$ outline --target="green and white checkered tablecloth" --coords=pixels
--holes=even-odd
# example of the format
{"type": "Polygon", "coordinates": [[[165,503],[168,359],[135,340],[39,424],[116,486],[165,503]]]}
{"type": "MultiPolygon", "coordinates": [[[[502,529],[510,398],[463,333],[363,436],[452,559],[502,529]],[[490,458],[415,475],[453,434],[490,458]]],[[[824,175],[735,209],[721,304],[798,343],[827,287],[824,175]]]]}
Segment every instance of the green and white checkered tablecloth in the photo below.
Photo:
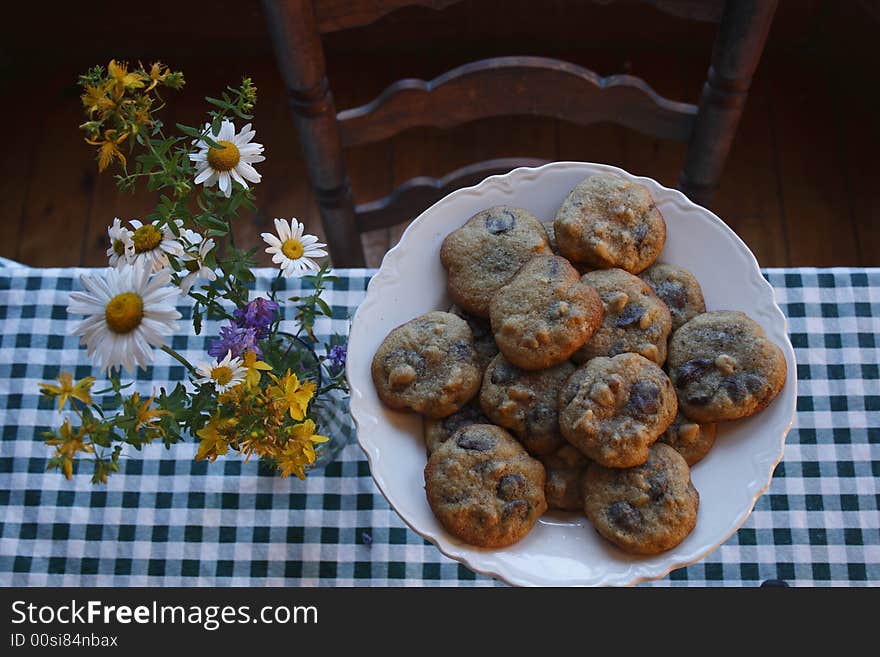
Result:
{"type": "MultiPolygon", "coordinates": [[[[350,443],[327,469],[312,473],[305,482],[262,474],[256,464],[230,460],[210,464],[194,461],[194,441],[167,450],[155,445],[128,461],[106,487],[93,487],[86,472],[68,482],[56,472],[45,472],[49,451],[38,434],[60,422],[57,412],[38,394],[38,383],[53,378],[62,367],[80,377],[96,374],[70,330],[76,320],[65,313],[69,291],[78,287],[79,269],[30,269],[7,263],[0,275],[0,585],[44,586],[341,585],[491,585],[496,583],[450,560],[404,525],[374,486],[359,446],[350,443]]],[[[741,529],[707,558],[649,585],[756,585],[767,579],[783,579],[794,585],[879,585],[880,576],[880,269],[774,269],[765,271],[788,318],[798,362],[799,395],[797,417],[770,489],[741,529]]],[[[325,296],[335,315],[317,328],[324,334],[348,331],[348,318],[363,298],[371,270],[340,270],[341,281],[325,296]]],[[[159,352],[155,366],[139,373],[137,386],[145,392],[185,375],[182,368],[159,352]]],[[[200,360],[217,326],[208,324],[200,337],[181,333],[172,346],[194,360],[200,360]]],[[[262,270],[256,288],[267,289],[273,272],[262,270]]],[[[288,281],[289,297],[299,283],[288,281]]]]}

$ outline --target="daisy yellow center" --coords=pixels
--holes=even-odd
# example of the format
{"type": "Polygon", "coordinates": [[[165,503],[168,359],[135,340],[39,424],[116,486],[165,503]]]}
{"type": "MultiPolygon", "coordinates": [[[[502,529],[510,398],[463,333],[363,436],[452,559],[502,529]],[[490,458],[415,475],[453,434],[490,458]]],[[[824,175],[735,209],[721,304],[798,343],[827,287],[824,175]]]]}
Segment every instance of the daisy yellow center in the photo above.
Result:
{"type": "Polygon", "coordinates": [[[132,240],[134,247],[135,253],[142,253],[154,250],[162,241],[163,236],[161,231],[151,224],[147,224],[140,227],[133,232],[132,240]]]}
{"type": "Polygon", "coordinates": [[[240,152],[237,146],[231,142],[223,140],[216,143],[224,147],[220,149],[212,147],[208,149],[207,159],[210,166],[217,171],[228,171],[234,169],[240,160],[240,152]]]}
{"type": "Polygon", "coordinates": [[[118,256],[124,255],[125,251],[125,245],[123,241],[119,239],[114,239],[112,246],[114,253],[118,256]]]}
{"type": "Polygon", "coordinates": [[[211,378],[217,382],[220,385],[224,386],[229,384],[232,380],[233,376],[233,372],[231,368],[227,366],[220,366],[212,369],[211,378]]]}
{"type": "Polygon", "coordinates": [[[284,255],[293,260],[299,259],[304,253],[304,248],[301,242],[296,239],[287,239],[282,245],[281,250],[284,255]]]}
{"type": "Polygon", "coordinates": [[[105,319],[108,326],[112,331],[118,334],[127,334],[139,326],[143,318],[143,300],[138,294],[127,292],[115,296],[108,303],[105,310],[105,319]]]}

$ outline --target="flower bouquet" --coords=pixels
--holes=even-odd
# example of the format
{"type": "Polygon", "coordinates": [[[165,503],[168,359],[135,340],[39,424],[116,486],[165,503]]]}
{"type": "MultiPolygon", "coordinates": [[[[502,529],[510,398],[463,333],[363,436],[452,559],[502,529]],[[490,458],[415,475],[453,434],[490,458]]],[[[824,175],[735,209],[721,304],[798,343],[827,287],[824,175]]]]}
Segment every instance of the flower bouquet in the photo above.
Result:
{"type": "Polygon", "coordinates": [[[347,388],[344,376],[346,349],[343,335],[321,344],[313,329],[318,316],[333,316],[321,293],[333,281],[323,245],[296,220],[275,219],[275,233],[261,234],[279,271],[266,296],[251,297],[256,250],[236,248],[232,226],[240,211],[255,209],[252,186],[262,178],[253,166],[266,159],[250,122],[257,92],[249,78],[215,98],[208,98],[210,120],[199,128],[177,124],[178,135],[168,133],[158,114],[165,104],[162,93],[184,87],[184,76],[156,62],[148,69],[113,61],[105,68],[98,65],[79,78],[87,120],[82,126],[88,143],[98,147],[98,167],[101,172],[116,163],[118,189],[131,192],[140,183],[160,195],[156,209],[143,220],[132,219],[126,226],[117,217],[108,229],[108,269],[81,277],[83,290],[71,292],[68,312],[85,317],[73,330],[110,383],[94,393],[95,376],[75,381],[70,373],[62,371],[55,382],[41,384],[42,394],[71,411],[57,430],[44,433],[46,443],[56,449],[48,465],[71,479],[77,459],[87,455],[94,463],[92,483],[106,483],[109,474],[119,471],[119,460],[126,445],[137,449],[158,439],[168,448],[189,434],[200,439],[196,459],[213,461],[230,453],[259,458],[285,475],[304,477],[311,467],[335,451],[323,425],[347,406],[347,388]],[[175,307],[180,294],[190,297],[193,330],[200,335],[205,318],[223,322],[203,361],[192,363],[167,344],[182,316],[175,307]],[[131,373],[153,362],[156,348],[183,364],[188,380],[145,396],[128,390],[134,382],[122,383],[122,368],[131,373]],[[308,294],[287,299],[295,305],[294,330],[282,330],[282,302],[278,297],[284,278],[299,275],[308,294]],[[237,131],[235,121],[247,122],[237,131]]]}

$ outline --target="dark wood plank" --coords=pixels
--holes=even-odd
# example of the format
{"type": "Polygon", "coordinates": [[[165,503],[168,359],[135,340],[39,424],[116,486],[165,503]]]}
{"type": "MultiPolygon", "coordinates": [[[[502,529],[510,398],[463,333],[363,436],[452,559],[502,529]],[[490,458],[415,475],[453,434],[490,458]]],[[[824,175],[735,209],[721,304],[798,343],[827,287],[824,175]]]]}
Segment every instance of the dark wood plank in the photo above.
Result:
{"type": "MultiPolygon", "coordinates": [[[[22,112],[15,103],[0,103],[0,120],[4,126],[15,126],[8,130],[4,138],[5,157],[0,158],[0,256],[12,259],[19,257],[19,243],[23,226],[23,221],[29,188],[33,179],[33,162],[46,119],[44,106],[40,101],[48,94],[34,89],[27,89],[28,104],[34,111],[22,112]]],[[[40,226],[34,225],[23,229],[42,232],[40,226]]]]}
{"type": "Polygon", "coordinates": [[[689,135],[696,110],[694,106],[671,101],[656,94],[643,80],[627,75],[617,75],[604,78],[585,68],[552,58],[536,57],[495,57],[460,66],[430,81],[415,79],[400,80],[388,88],[371,103],[338,113],[343,144],[352,145],[375,142],[412,127],[425,126],[449,128],[483,118],[513,115],[529,115],[549,117],[585,125],[602,121],[611,121],[655,136],[683,140],[689,135]]]}
{"type": "Polygon", "coordinates": [[[726,3],[712,55],[711,64],[699,104],[699,111],[695,121],[678,187],[696,203],[707,204],[715,191],[732,143],[748,94],[751,80],[762,54],[777,6],[776,0],[731,0],[726,3]]]}
{"type": "Polygon", "coordinates": [[[298,135],[303,148],[305,163],[322,218],[324,229],[336,262],[344,266],[364,266],[364,258],[355,221],[352,195],[346,175],[336,116],[336,110],[326,74],[326,64],[311,0],[288,0],[281,2],[266,0],[263,5],[267,15],[267,22],[298,135]]]}
{"type": "MultiPolygon", "coordinates": [[[[786,232],[779,194],[779,180],[774,149],[769,102],[769,77],[759,65],[725,168],[720,179],[720,185],[709,207],[736,232],[752,251],[761,266],[770,267],[787,266],[790,262],[788,253],[789,237],[786,232]]],[[[683,66],[684,75],[688,88],[698,90],[706,72],[704,58],[686,57],[683,66]]]]}
{"type": "Polygon", "coordinates": [[[778,53],[764,61],[763,69],[770,77],[770,92],[774,136],[778,159],[781,198],[787,235],[791,236],[790,249],[791,266],[822,266],[851,265],[859,261],[854,229],[847,198],[843,164],[834,124],[834,112],[827,80],[823,77],[814,60],[803,55],[778,53]]]}
{"type": "Polygon", "coordinates": [[[55,90],[47,100],[46,120],[43,130],[35,136],[37,144],[22,215],[23,219],[16,260],[34,266],[77,266],[81,264],[86,222],[89,212],[97,171],[94,149],[85,144],[78,126],[82,123],[81,104],[74,77],[62,68],[47,84],[47,88],[55,90]]]}
{"type": "Polygon", "coordinates": [[[367,25],[397,9],[412,5],[416,5],[432,9],[440,10],[461,0],[321,0],[315,3],[315,11],[319,32],[326,33],[367,25]]]}

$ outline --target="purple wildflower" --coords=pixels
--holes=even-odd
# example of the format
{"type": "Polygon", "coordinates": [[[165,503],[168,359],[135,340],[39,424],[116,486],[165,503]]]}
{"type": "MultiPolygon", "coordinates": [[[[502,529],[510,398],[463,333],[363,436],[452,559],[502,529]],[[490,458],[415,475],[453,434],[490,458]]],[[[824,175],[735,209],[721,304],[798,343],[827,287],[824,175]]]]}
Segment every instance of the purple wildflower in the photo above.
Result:
{"type": "Polygon", "coordinates": [[[208,352],[212,357],[221,358],[225,356],[227,351],[231,351],[233,357],[242,357],[246,349],[255,352],[259,358],[262,354],[258,342],[257,330],[250,328],[229,325],[219,328],[219,339],[213,340],[208,352]]]}
{"type": "Polygon", "coordinates": [[[328,351],[328,357],[332,364],[341,368],[345,366],[347,354],[347,348],[343,345],[335,345],[328,351]]]}
{"type": "Polygon", "coordinates": [[[269,328],[273,322],[277,319],[278,311],[280,306],[275,302],[265,298],[257,297],[244,307],[235,310],[233,314],[237,324],[241,327],[245,328],[254,329],[259,339],[263,339],[267,337],[269,333],[269,328]]]}

